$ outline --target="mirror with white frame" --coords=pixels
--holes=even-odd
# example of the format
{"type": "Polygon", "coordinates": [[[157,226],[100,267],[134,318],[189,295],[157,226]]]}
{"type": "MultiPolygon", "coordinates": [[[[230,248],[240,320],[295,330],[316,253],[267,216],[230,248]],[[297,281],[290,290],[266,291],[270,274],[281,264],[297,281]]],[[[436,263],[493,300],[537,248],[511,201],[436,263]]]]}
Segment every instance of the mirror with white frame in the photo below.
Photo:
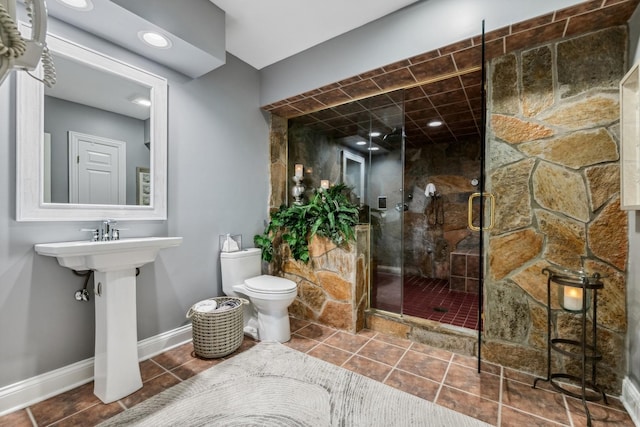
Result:
{"type": "Polygon", "coordinates": [[[346,186],[352,188],[353,195],[358,199],[358,204],[362,206],[365,200],[365,159],[363,156],[355,154],[347,150],[343,150],[342,155],[342,181],[346,186]]]}
{"type": "Polygon", "coordinates": [[[46,39],[58,71],[58,83],[50,90],[25,73],[16,73],[16,220],[21,221],[80,221],[104,219],[149,220],[166,219],[167,119],[167,83],[165,79],[49,33],[46,39]],[[133,104],[146,99],[147,105],[133,104]]]}

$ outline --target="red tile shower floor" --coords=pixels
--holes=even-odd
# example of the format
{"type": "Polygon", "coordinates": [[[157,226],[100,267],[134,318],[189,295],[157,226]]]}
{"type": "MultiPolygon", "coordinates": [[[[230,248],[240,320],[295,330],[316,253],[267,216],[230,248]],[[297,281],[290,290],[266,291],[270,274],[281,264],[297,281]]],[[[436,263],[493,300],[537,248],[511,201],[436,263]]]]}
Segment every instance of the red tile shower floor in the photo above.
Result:
{"type": "MultiPolygon", "coordinates": [[[[478,295],[459,291],[453,291],[449,289],[448,281],[444,279],[434,279],[415,276],[404,276],[403,314],[476,330],[478,329],[478,295]]],[[[399,275],[378,272],[374,274],[375,295],[372,302],[372,307],[397,313],[400,311],[399,275]]]]}

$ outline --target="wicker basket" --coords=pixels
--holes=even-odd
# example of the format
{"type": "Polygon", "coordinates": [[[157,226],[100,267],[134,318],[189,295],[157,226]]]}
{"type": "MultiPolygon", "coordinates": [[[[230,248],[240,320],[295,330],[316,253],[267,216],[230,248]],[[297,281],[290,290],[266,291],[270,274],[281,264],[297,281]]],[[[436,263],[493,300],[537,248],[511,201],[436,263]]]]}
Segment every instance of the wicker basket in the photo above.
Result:
{"type": "Polygon", "coordinates": [[[243,340],[243,305],[250,302],[242,298],[228,297],[216,297],[209,300],[215,300],[218,305],[229,300],[236,300],[240,302],[240,305],[229,310],[217,312],[200,312],[194,310],[195,305],[190,308],[186,316],[192,319],[192,328],[193,344],[196,355],[203,358],[218,358],[223,357],[233,352],[239,348],[243,340]]]}

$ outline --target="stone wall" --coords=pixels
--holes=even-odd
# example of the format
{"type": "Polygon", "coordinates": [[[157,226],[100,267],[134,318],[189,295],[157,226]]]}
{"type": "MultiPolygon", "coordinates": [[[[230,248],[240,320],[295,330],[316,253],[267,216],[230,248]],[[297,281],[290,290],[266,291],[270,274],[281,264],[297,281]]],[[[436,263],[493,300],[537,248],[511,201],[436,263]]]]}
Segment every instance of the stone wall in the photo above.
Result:
{"type": "Polygon", "coordinates": [[[288,120],[271,114],[270,119],[270,184],[269,207],[270,212],[277,211],[281,205],[287,203],[287,142],[288,120]]]}
{"type": "MultiPolygon", "coordinates": [[[[540,271],[547,266],[562,266],[573,269],[583,268],[606,275],[604,290],[598,295],[598,345],[605,356],[600,364],[598,380],[608,391],[619,392],[625,370],[624,341],[626,328],[625,289],[626,263],[628,254],[627,215],[619,208],[619,105],[618,82],[624,74],[627,43],[626,27],[613,28],[509,54],[491,61],[488,72],[488,190],[496,195],[496,226],[488,235],[489,246],[485,282],[485,337],[483,355],[489,360],[508,366],[544,375],[546,367],[546,276],[540,271]]],[[[554,332],[571,339],[578,337],[578,323],[575,316],[559,309],[557,302],[557,289],[552,290],[554,332]]],[[[577,373],[577,363],[559,358],[553,364],[572,373],[577,373]]]]}
{"type": "MultiPolygon", "coordinates": [[[[299,163],[304,165],[305,171],[303,184],[306,186],[307,201],[313,189],[319,188],[322,180],[328,180],[332,184],[342,182],[341,169],[341,158],[342,152],[346,147],[329,137],[324,133],[302,125],[289,123],[288,138],[288,170],[293,172],[295,164],[299,163]]],[[[287,177],[292,183],[292,176],[287,177]]]]}
{"type": "Polygon", "coordinates": [[[444,279],[450,279],[450,254],[458,249],[466,251],[475,250],[479,254],[479,241],[477,233],[472,233],[467,226],[468,208],[468,197],[478,189],[471,184],[472,179],[479,179],[480,167],[480,140],[456,141],[444,144],[429,144],[428,148],[423,147],[417,148],[408,145],[406,150],[404,179],[406,187],[412,192],[407,204],[409,209],[404,213],[403,254],[404,270],[405,274],[444,279]],[[438,198],[426,197],[424,193],[428,183],[432,183],[436,186],[438,198]]]}
{"type": "Polygon", "coordinates": [[[337,247],[328,239],[315,236],[309,245],[310,259],[307,264],[292,259],[286,245],[280,245],[278,255],[272,264],[272,273],[295,281],[298,285],[298,295],[289,309],[290,314],[297,318],[315,321],[323,324],[354,333],[364,328],[365,316],[368,300],[369,268],[369,225],[357,225],[356,230],[356,240],[342,247],[337,247]]]}

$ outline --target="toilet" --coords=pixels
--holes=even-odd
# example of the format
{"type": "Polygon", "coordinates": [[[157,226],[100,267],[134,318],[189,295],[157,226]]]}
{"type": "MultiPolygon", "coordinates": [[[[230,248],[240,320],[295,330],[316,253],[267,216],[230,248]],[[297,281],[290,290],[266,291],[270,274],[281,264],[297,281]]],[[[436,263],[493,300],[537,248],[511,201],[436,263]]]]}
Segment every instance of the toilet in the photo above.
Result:
{"type": "Polygon", "coordinates": [[[290,340],[290,328],[288,312],[288,308],[294,300],[297,294],[297,284],[290,280],[273,276],[261,274],[261,250],[257,248],[250,248],[233,252],[221,252],[222,289],[225,295],[249,299],[250,304],[244,306],[244,333],[258,340],[285,342],[290,340]]]}

